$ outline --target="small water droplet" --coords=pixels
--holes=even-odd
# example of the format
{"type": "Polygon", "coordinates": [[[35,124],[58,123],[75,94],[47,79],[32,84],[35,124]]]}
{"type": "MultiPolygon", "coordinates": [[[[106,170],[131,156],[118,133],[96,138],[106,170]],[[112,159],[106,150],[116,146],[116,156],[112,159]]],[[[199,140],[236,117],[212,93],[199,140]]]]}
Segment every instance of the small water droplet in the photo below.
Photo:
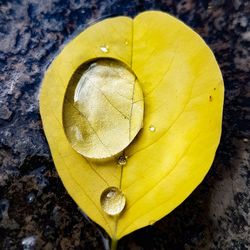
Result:
{"type": "Polygon", "coordinates": [[[0,202],[0,216],[3,217],[8,217],[9,201],[6,199],[1,199],[0,202]]]}
{"type": "Polygon", "coordinates": [[[124,195],[121,190],[115,187],[109,187],[102,192],[100,200],[102,209],[109,215],[114,216],[120,214],[123,210],[125,206],[126,202],[125,196],[124,195]]]}
{"type": "Polygon", "coordinates": [[[209,96],[209,101],[212,102],[213,101],[213,97],[211,96],[209,96]]]}
{"type": "Polygon", "coordinates": [[[127,44],[128,46],[128,41],[127,40],[124,42],[126,46],[127,44]]]}
{"type": "Polygon", "coordinates": [[[243,141],[245,143],[247,143],[249,141],[248,138],[244,138],[243,141]]]}
{"type": "Polygon", "coordinates": [[[156,129],[152,124],[149,128],[150,132],[155,132],[156,130],[156,129]]]}
{"type": "Polygon", "coordinates": [[[22,242],[23,250],[31,250],[35,249],[36,239],[36,237],[34,236],[30,236],[25,238],[22,240],[22,242]]]}
{"type": "Polygon", "coordinates": [[[153,226],[154,225],[156,221],[155,220],[151,220],[150,222],[149,220],[149,225],[153,226]]]}
{"type": "Polygon", "coordinates": [[[117,163],[118,161],[118,165],[122,166],[126,165],[127,161],[127,156],[123,156],[123,155],[119,157],[117,163]]]}
{"type": "Polygon", "coordinates": [[[100,48],[100,50],[104,53],[108,53],[109,51],[109,49],[107,45],[102,45],[100,48]]]}
{"type": "Polygon", "coordinates": [[[28,194],[27,198],[27,202],[30,204],[31,203],[35,200],[35,194],[33,193],[29,193],[31,194],[28,194]]]}

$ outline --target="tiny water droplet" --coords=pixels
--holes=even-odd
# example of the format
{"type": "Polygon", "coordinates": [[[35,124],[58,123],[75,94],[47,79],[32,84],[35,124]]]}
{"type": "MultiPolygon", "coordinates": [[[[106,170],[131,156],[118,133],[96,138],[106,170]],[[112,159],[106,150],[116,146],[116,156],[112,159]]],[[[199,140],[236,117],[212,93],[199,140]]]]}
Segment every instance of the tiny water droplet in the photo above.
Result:
{"type": "Polygon", "coordinates": [[[119,163],[117,164],[121,166],[126,165],[127,161],[127,156],[123,156],[123,155],[119,157],[117,162],[119,163]]]}
{"type": "Polygon", "coordinates": [[[125,196],[124,195],[121,190],[115,187],[109,187],[102,192],[100,200],[101,206],[105,213],[112,216],[119,215],[123,210],[125,206],[126,202],[125,196]]]}
{"type": "Polygon", "coordinates": [[[128,46],[128,41],[127,40],[124,42],[126,46],[127,44],[128,46]]]}
{"type": "Polygon", "coordinates": [[[0,202],[0,216],[3,217],[8,217],[9,201],[6,199],[1,199],[0,202]]]}
{"type": "Polygon", "coordinates": [[[209,96],[209,101],[212,102],[213,101],[213,97],[211,96],[209,96]]]}
{"type": "Polygon", "coordinates": [[[100,50],[104,53],[108,53],[109,51],[109,49],[107,45],[102,45],[100,48],[100,50]]]}
{"type": "Polygon", "coordinates": [[[156,129],[152,124],[149,128],[150,132],[155,132],[156,130],[156,129]]]}
{"type": "Polygon", "coordinates": [[[153,226],[154,225],[156,221],[155,220],[151,220],[150,222],[149,220],[149,225],[153,226]]]}
{"type": "Polygon", "coordinates": [[[249,141],[248,138],[244,138],[243,141],[245,143],[247,143],[249,141]]]}
{"type": "Polygon", "coordinates": [[[35,200],[35,194],[33,193],[29,193],[31,194],[28,194],[27,198],[27,202],[30,204],[31,203],[35,200]]]}
{"type": "Polygon", "coordinates": [[[23,250],[31,250],[35,249],[36,241],[36,236],[30,236],[25,238],[23,238],[21,243],[23,247],[23,250]]]}

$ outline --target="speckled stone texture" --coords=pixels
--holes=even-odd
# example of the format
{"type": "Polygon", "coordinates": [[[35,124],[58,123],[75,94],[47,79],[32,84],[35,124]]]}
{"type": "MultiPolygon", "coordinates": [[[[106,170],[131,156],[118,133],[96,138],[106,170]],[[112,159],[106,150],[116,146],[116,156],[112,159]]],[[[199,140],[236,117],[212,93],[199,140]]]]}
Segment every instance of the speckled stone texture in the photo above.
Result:
{"type": "Polygon", "coordinates": [[[144,10],[155,9],[166,11],[181,19],[199,33],[206,41],[215,53],[223,74],[225,83],[225,102],[222,139],[213,165],[205,179],[186,201],[170,214],[152,226],[140,230],[122,239],[119,244],[119,249],[146,249],[151,250],[174,249],[204,249],[241,250],[250,248],[249,239],[249,213],[250,201],[249,197],[250,173],[249,167],[250,103],[250,57],[249,53],[250,37],[250,2],[243,0],[182,1],[160,0],[151,1],[93,0],[73,0],[69,1],[49,0],[22,0],[10,1],[0,0],[0,7],[0,177],[0,249],[47,249],[106,249],[108,244],[107,236],[101,229],[86,218],[66,192],[56,172],[43,131],[38,106],[39,89],[46,68],[62,47],[89,23],[111,15],[126,15],[133,16],[144,10]]]}

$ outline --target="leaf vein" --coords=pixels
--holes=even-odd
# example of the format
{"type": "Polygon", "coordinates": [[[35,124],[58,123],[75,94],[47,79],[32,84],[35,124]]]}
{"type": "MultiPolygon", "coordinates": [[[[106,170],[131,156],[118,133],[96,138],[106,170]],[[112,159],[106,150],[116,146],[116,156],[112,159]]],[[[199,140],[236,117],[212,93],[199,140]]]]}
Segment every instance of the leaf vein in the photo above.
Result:
{"type": "Polygon", "coordinates": [[[124,117],[127,119],[129,119],[129,117],[118,109],[108,98],[105,94],[101,89],[94,85],[93,84],[94,87],[100,91],[100,92],[111,106],[117,111],[124,117]]]}

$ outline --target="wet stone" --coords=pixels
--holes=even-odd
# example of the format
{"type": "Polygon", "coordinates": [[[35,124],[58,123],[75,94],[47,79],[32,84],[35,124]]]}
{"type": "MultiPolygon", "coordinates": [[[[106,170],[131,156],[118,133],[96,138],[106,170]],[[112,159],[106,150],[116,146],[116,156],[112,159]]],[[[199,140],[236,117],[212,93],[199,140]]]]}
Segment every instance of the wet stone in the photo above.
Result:
{"type": "Polygon", "coordinates": [[[0,119],[5,120],[11,119],[10,118],[13,112],[5,105],[3,105],[0,101],[0,119]]]}

